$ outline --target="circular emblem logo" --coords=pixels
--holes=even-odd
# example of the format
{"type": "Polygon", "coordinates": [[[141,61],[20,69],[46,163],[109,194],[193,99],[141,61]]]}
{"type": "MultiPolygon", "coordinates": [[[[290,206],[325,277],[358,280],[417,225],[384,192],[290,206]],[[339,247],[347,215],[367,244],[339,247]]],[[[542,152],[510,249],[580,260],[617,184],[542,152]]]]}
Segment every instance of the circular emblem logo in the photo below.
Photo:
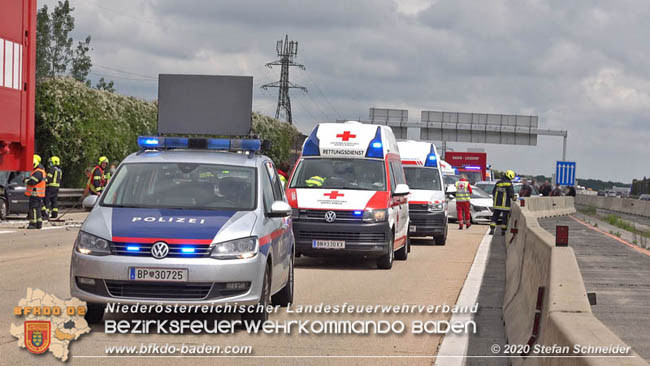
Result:
{"type": "Polygon", "coordinates": [[[333,211],[327,211],[324,216],[326,222],[331,223],[335,221],[336,219],[336,213],[333,211]]]}
{"type": "Polygon", "coordinates": [[[153,244],[151,251],[153,257],[157,259],[161,259],[166,257],[169,253],[169,249],[168,245],[164,242],[160,241],[153,244]]]}

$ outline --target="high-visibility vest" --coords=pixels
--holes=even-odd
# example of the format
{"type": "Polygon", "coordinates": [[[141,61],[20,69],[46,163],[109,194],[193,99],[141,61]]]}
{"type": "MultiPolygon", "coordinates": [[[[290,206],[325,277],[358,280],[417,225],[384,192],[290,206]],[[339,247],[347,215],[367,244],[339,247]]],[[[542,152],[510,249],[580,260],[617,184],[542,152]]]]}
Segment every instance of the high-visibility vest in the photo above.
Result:
{"type": "Polygon", "coordinates": [[[58,167],[54,167],[47,175],[48,180],[47,185],[49,187],[60,187],[60,183],[62,176],[62,170],[58,167]]]}
{"type": "Polygon", "coordinates": [[[320,187],[324,184],[325,180],[326,179],[319,176],[313,176],[304,182],[309,186],[307,187],[320,187]]]}
{"type": "Polygon", "coordinates": [[[98,165],[92,170],[90,177],[89,178],[89,189],[96,194],[99,195],[103,189],[106,183],[105,176],[102,168],[98,165]],[[94,183],[96,181],[99,180],[99,186],[95,187],[94,183]],[[95,173],[96,170],[99,170],[100,174],[99,176],[96,176],[95,173]]]}
{"type": "Polygon", "coordinates": [[[511,201],[514,197],[514,192],[512,184],[509,180],[504,180],[502,179],[497,182],[493,190],[493,208],[495,209],[508,211],[511,207],[511,201]]]}
{"type": "Polygon", "coordinates": [[[36,168],[32,171],[31,176],[32,176],[38,172],[42,173],[42,177],[41,181],[35,184],[27,184],[27,188],[25,192],[26,196],[30,197],[33,195],[41,198],[45,197],[46,185],[45,176],[46,178],[46,171],[42,168],[36,168]]]}
{"type": "Polygon", "coordinates": [[[456,201],[459,202],[466,202],[470,201],[469,182],[465,181],[458,181],[455,183],[456,191],[456,201]]]}

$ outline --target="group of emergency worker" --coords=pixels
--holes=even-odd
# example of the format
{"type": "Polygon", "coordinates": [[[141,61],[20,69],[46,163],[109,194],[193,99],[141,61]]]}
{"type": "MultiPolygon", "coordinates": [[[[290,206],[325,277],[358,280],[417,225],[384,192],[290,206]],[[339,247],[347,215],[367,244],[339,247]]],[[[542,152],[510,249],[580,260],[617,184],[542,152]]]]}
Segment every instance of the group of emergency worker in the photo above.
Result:
{"type": "MultiPolygon", "coordinates": [[[[494,235],[496,226],[499,224],[502,230],[500,234],[505,235],[512,203],[515,198],[515,194],[512,181],[515,177],[515,172],[511,170],[507,170],[504,176],[495,185],[492,191],[493,203],[493,214],[490,225],[490,230],[489,235],[494,235]]],[[[463,230],[463,222],[468,229],[471,225],[470,202],[472,189],[466,177],[462,176],[460,180],[455,183],[456,191],[456,205],[458,217],[459,229],[463,230]]]]}
{"type": "MultiPolygon", "coordinates": [[[[29,197],[28,208],[28,218],[29,224],[27,229],[41,229],[43,224],[43,220],[56,219],[59,215],[58,195],[63,173],[61,166],[61,159],[57,156],[51,156],[48,160],[48,165],[47,172],[42,163],[42,158],[36,154],[33,157],[33,168],[29,177],[25,179],[26,188],[25,195],[29,197]]],[[[86,187],[89,194],[100,195],[111,176],[111,171],[106,169],[110,161],[105,155],[99,158],[97,165],[92,170],[88,180],[86,187]]]]}

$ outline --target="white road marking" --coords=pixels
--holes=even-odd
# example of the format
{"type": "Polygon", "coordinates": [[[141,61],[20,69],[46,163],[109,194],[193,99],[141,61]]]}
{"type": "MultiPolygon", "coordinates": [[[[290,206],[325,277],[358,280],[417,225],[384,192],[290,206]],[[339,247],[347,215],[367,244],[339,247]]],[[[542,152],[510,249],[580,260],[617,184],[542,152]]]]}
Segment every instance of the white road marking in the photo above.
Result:
{"type": "MultiPolygon", "coordinates": [[[[492,238],[487,230],[477,250],[477,252],[467,277],[464,283],[457,301],[458,307],[472,306],[476,303],[483,279],[486,268],[490,250],[490,243],[492,238]]],[[[469,340],[469,334],[463,333],[444,337],[437,356],[435,366],[464,365],[464,359],[467,353],[469,340]]],[[[458,313],[451,316],[450,323],[459,322],[464,324],[473,319],[473,314],[469,313],[458,313]]]]}
{"type": "Polygon", "coordinates": [[[0,234],[4,234],[16,232],[14,231],[0,231],[0,234]]]}

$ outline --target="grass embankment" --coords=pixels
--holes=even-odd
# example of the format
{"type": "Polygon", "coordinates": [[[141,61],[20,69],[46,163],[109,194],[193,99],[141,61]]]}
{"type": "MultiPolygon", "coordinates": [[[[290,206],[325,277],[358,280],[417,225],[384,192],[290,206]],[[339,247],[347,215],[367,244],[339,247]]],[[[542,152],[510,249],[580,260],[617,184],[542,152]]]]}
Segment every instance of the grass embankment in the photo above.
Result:
{"type": "MultiPolygon", "coordinates": [[[[646,239],[650,237],[650,232],[643,230],[637,228],[635,224],[623,219],[619,216],[614,214],[600,214],[596,208],[589,206],[579,206],[581,207],[576,207],[577,211],[588,216],[590,216],[603,221],[611,225],[633,234],[634,234],[634,238],[633,243],[636,244],[641,243],[645,248],[646,239]]],[[[611,234],[621,237],[621,232],[614,232],[610,230],[611,234]]],[[[597,227],[597,224],[593,225],[597,227]]]]}

